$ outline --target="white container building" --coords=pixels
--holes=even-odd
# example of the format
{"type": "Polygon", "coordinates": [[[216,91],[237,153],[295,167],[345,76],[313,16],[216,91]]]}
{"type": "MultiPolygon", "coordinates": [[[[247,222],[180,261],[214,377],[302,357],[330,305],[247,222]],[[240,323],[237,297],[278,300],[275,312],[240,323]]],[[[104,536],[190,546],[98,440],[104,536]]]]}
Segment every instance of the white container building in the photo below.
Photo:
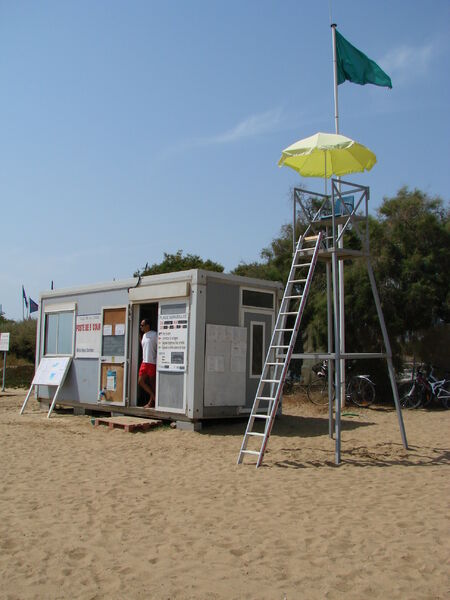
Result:
{"type": "MultiPolygon", "coordinates": [[[[214,418],[239,416],[250,411],[263,366],[283,289],[280,283],[195,269],[187,271],[141,277],[89,286],[49,291],[41,294],[37,335],[37,365],[43,357],[72,356],[71,365],[58,396],[58,404],[72,407],[78,412],[90,410],[193,422],[214,418]],[[138,372],[141,360],[140,323],[143,318],[149,318],[158,334],[158,348],[155,409],[144,409],[147,398],[138,385],[138,372]]],[[[38,385],[37,397],[44,406],[50,404],[55,390],[48,386],[38,385]]]]}

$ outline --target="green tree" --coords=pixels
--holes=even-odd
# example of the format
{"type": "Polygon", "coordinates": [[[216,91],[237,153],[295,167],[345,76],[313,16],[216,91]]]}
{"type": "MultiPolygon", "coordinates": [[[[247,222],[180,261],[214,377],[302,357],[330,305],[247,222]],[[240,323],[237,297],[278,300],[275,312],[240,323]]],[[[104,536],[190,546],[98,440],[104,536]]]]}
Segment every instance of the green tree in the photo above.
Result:
{"type": "Polygon", "coordinates": [[[404,186],[394,198],[385,198],[378,212],[379,218],[371,232],[371,242],[374,265],[381,290],[382,300],[394,318],[390,319],[393,334],[401,336],[403,342],[425,328],[431,327],[443,322],[449,322],[450,310],[449,302],[450,296],[450,232],[449,211],[444,209],[442,200],[438,198],[431,198],[419,190],[410,191],[404,186]]]}
{"type": "Polygon", "coordinates": [[[10,338],[9,353],[10,358],[21,359],[27,362],[34,363],[35,359],[36,337],[37,320],[30,318],[22,321],[16,321],[4,319],[0,322],[0,332],[10,332],[10,338]]]}
{"type": "Polygon", "coordinates": [[[224,267],[220,264],[211,260],[204,260],[197,255],[189,254],[183,255],[183,250],[179,250],[174,254],[164,253],[164,259],[159,263],[155,263],[151,265],[147,264],[142,268],[134,273],[135,277],[180,271],[192,269],[202,269],[217,272],[224,272],[224,267]]]}

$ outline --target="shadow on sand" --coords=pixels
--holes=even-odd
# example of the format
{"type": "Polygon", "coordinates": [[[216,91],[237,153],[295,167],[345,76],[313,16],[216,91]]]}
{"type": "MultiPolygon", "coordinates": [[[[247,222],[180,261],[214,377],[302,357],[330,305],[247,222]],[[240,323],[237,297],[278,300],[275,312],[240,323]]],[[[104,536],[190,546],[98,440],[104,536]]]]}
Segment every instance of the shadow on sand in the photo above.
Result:
{"type": "MultiPolygon", "coordinates": [[[[271,433],[271,437],[296,437],[307,438],[328,435],[328,417],[320,417],[283,415],[276,419],[271,433]]],[[[203,423],[203,427],[201,433],[205,435],[228,436],[243,436],[249,419],[245,418],[238,421],[208,421],[203,423]]],[[[360,421],[342,419],[342,431],[349,431],[376,424],[369,421],[360,421]]],[[[262,423],[260,429],[262,432],[262,423]]]]}
{"type": "MultiPolygon", "coordinates": [[[[416,446],[409,446],[409,450],[404,450],[402,444],[382,443],[370,448],[362,446],[347,448],[343,445],[341,455],[341,465],[356,467],[406,467],[450,465],[450,451],[437,448],[420,448],[416,446]]],[[[324,467],[339,467],[330,458],[330,452],[316,448],[312,451],[318,456],[314,460],[295,460],[289,459],[277,461],[272,466],[288,469],[298,469],[324,467]]],[[[283,447],[282,451],[292,454],[293,449],[283,447]]],[[[311,450],[309,447],[304,450],[311,450]]]]}

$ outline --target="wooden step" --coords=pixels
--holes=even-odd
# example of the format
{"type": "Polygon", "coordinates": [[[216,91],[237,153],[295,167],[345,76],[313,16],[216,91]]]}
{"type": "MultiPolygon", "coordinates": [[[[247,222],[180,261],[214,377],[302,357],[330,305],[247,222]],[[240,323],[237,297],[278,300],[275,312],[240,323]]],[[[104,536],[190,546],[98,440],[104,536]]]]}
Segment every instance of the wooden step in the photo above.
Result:
{"type": "Polygon", "coordinates": [[[160,426],[163,422],[160,420],[135,418],[137,417],[118,416],[120,417],[113,417],[95,418],[94,424],[95,428],[101,425],[107,425],[109,429],[119,428],[127,432],[133,433],[139,431],[145,431],[160,426]]]}

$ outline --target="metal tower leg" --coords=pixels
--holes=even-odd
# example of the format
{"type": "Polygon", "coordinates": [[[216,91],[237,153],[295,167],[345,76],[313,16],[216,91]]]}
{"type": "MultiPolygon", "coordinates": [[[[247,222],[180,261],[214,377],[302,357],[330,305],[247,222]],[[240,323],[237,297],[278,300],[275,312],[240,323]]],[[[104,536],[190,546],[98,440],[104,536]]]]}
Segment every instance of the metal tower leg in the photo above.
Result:
{"type": "Polygon", "coordinates": [[[378,317],[382,331],[387,357],[388,368],[395,405],[404,449],[408,449],[407,441],[401,409],[399,401],[398,391],[395,379],[395,374],[392,359],[392,352],[383,315],[372,266],[370,259],[367,259],[367,267],[373,295],[375,301],[378,317]]]}
{"type": "MultiPolygon", "coordinates": [[[[327,261],[326,266],[327,294],[327,322],[328,344],[328,352],[330,355],[333,351],[333,324],[332,291],[332,284],[331,263],[327,261]]],[[[329,437],[333,439],[333,408],[332,404],[333,392],[333,380],[334,370],[332,367],[332,360],[328,359],[327,363],[328,369],[328,397],[329,419],[329,437]]]]}
{"type": "Polygon", "coordinates": [[[333,291],[334,303],[334,329],[335,367],[335,464],[340,465],[341,445],[341,375],[340,368],[341,364],[340,341],[340,321],[339,298],[339,276],[337,255],[334,248],[332,256],[333,291]]]}

